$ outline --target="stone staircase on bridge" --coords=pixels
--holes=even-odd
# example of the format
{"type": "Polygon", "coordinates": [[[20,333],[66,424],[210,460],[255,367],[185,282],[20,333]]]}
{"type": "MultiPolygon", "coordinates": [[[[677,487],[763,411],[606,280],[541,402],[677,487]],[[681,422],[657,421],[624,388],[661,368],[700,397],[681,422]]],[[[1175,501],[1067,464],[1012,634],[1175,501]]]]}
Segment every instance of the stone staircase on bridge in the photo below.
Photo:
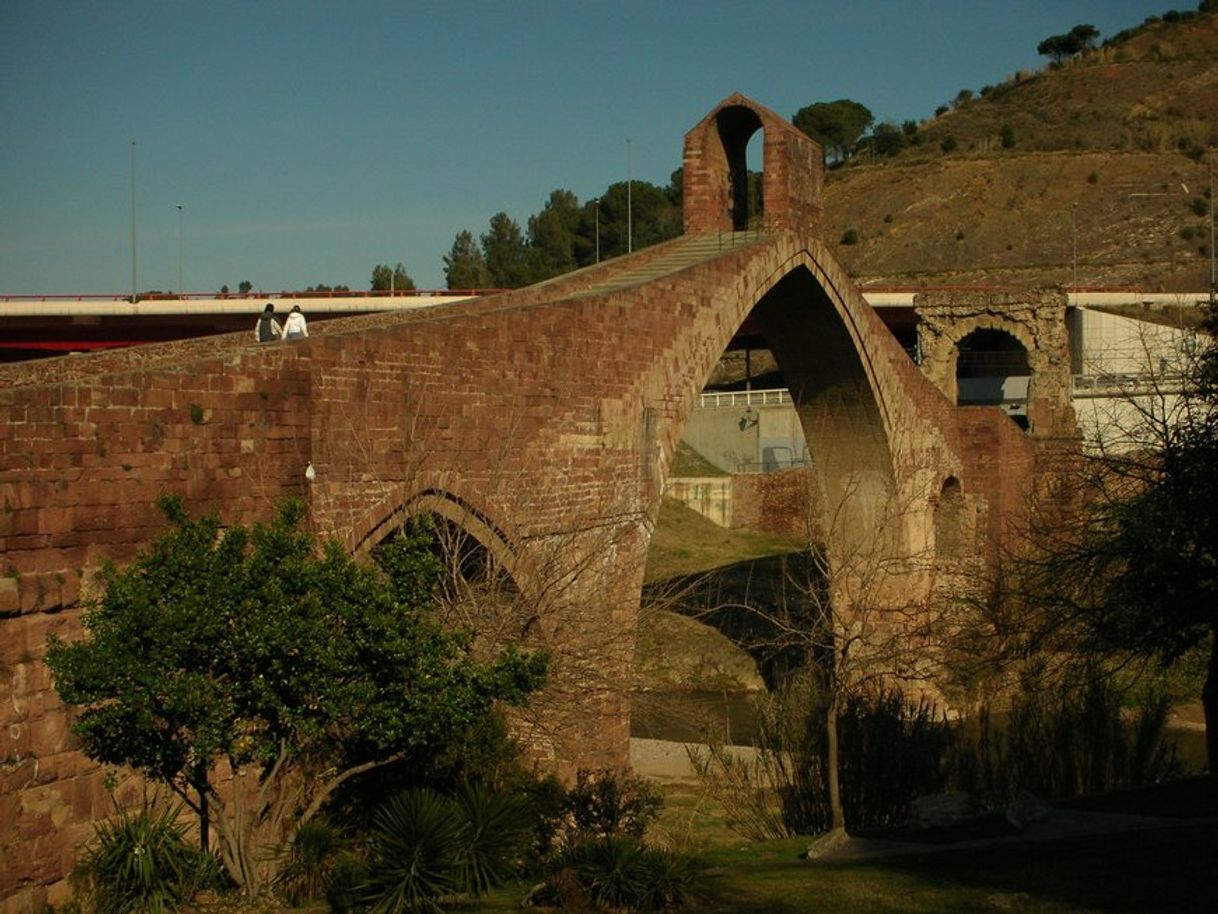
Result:
{"type": "Polygon", "coordinates": [[[763,240],[766,236],[762,231],[745,231],[710,233],[687,236],[672,244],[671,248],[662,255],[637,264],[623,263],[623,269],[612,271],[583,290],[573,293],[570,297],[583,297],[610,293],[644,284],[722,255],[728,251],[763,240]]]}

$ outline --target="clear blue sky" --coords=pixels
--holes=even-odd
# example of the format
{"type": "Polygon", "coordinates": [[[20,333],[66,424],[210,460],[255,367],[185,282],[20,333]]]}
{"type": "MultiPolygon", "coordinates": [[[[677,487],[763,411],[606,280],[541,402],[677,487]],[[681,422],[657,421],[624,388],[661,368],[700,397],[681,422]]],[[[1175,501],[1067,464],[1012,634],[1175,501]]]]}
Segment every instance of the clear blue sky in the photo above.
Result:
{"type": "MultiPolygon", "coordinates": [[[[213,290],[249,279],[257,290],[298,289],[321,282],[367,289],[373,264],[401,260],[420,287],[443,287],[442,257],[461,228],[480,234],[495,211],[505,211],[522,224],[560,186],[585,200],[626,177],[628,136],[633,178],[664,185],[680,161],[683,134],[722,99],[736,90],[788,117],[806,104],[849,97],[868,106],[879,120],[921,120],[964,88],[975,90],[1044,63],[1034,49],[1042,38],[1089,22],[1105,37],[1173,7],[1168,0],[459,0],[105,0],[0,0],[0,294],[122,292],[131,290],[131,143],[134,139],[138,289],[177,289],[180,203],[185,291],[213,290]]],[[[1195,9],[1194,0],[1178,0],[1174,8],[1195,9]]]]}

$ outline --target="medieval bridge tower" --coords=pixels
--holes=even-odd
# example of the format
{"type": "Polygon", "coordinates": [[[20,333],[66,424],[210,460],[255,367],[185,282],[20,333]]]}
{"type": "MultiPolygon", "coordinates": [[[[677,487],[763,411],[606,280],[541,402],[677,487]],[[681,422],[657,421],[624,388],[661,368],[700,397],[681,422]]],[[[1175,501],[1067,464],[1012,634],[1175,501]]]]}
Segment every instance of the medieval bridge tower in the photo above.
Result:
{"type": "Polygon", "coordinates": [[[179,492],[193,511],[217,510],[226,523],[264,520],[282,496],[304,498],[314,530],[364,552],[412,514],[431,512],[482,545],[509,578],[519,598],[497,623],[500,630],[552,650],[553,679],[521,728],[539,758],[556,768],[626,764],[635,624],[647,546],[682,429],[709,374],[746,319],[777,356],[809,443],[832,551],[880,542],[885,557],[907,564],[899,579],[903,592],[931,592],[938,563],[988,548],[1016,508],[1006,493],[1027,481],[1037,460],[1035,442],[994,409],[958,409],[908,358],[827,249],[821,236],[822,150],[774,112],[734,94],[689,132],[684,145],[685,236],[515,292],[427,309],[329,321],[306,340],[256,345],[242,333],[0,368],[0,760],[0,912],[28,911],[63,898],[64,878],[94,819],[110,812],[103,771],[79,754],[42,659],[48,634],[79,635],[81,602],[101,561],[127,562],[162,529],[155,502],[161,491],[179,492]],[[757,129],[763,133],[765,227],[747,225],[745,146],[757,129]]]}

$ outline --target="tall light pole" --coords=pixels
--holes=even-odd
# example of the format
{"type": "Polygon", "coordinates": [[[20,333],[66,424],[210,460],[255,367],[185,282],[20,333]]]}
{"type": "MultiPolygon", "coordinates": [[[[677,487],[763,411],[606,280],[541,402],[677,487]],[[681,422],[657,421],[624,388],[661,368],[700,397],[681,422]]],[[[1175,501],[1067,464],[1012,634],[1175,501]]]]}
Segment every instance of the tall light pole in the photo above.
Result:
{"type": "Polygon", "coordinates": [[[134,155],[136,143],[133,139],[130,144],[130,197],[131,219],[131,287],[132,291],[131,300],[133,304],[137,299],[137,271],[136,238],[136,209],[135,186],[135,159],[134,155]]]}
{"type": "MultiPolygon", "coordinates": [[[[1213,300],[1214,275],[1213,256],[1213,180],[1212,163],[1210,163],[1211,230],[1211,284],[1211,303],[1213,300]]],[[[1129,197],[1165,197],[1175,196],[1177,192],[1164,190],[1157,192],[1130,192],[1129,197]]],[[[1185,196],[1190,196],[1190,189],[1181,181],[1178,185],[1185,196]]],[[[1161,187],[1165,188],[1168,186],[1165,182],[1161,187]]]]}
{"type": "Polygon", "coordinates": [[[632,146],[630,138],[626,138],[627,150],[628,192],[628,253],[632,253],[632,146]]]}
{"type": "Polygon", "coordinates": [[[1212,310],[1215,306],[1216,285],[1215,274],[1215,212],[1214,189],[1214,171],[1212,158],[1209,163],[1210,199],[1210,273],[1209,304],[1212,310]]]}
{"type": "Polygon", "coordinates": [[[595,209],[595,261],[598,265],[600,261],[600,240],[599,221],[600,197],[594,199],[595,209]]]}
{"type": "Polygon", "coordinates": [[[1071,208],[1072,236],[1072,246],[1073,250],[1072,259],[1072,267],[1073,271],[1072,278],[1072,285],[1076,288],[1078,284],[1077,263],[1077,225],[1076,221],[1077,203],[1072,203],[1071,208]]]}
{"type": "Polygon", "coordinates": [[[176,206],[178,217],[178,239],[179,243],[178,248],[178,293],[180,297],[184,291],[183,280],[183,239],[182,226],[183,204],[177,204],[176,206]]]}

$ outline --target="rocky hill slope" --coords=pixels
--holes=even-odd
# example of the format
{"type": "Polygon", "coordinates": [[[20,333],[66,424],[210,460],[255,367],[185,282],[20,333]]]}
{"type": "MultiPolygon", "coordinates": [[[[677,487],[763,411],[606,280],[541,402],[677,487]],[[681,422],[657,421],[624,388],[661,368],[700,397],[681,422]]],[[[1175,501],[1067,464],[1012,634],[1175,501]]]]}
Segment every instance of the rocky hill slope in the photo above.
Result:
{"type": "Polygon", "coordinates": [[[826,188],[827,236],[852,274],[863,284],[1037,286],[1041,285],[1132,286],[1151,291],[1204,290],[1210,283],[1211,166],[1218,165],[1218,12],[1148,22],[1074,59],[1035,73],[1021,72],[975,93],[963,89],[951,107],[918,126],[904,149],[890,157],[861,154],[830,173],[826,188]]]}

